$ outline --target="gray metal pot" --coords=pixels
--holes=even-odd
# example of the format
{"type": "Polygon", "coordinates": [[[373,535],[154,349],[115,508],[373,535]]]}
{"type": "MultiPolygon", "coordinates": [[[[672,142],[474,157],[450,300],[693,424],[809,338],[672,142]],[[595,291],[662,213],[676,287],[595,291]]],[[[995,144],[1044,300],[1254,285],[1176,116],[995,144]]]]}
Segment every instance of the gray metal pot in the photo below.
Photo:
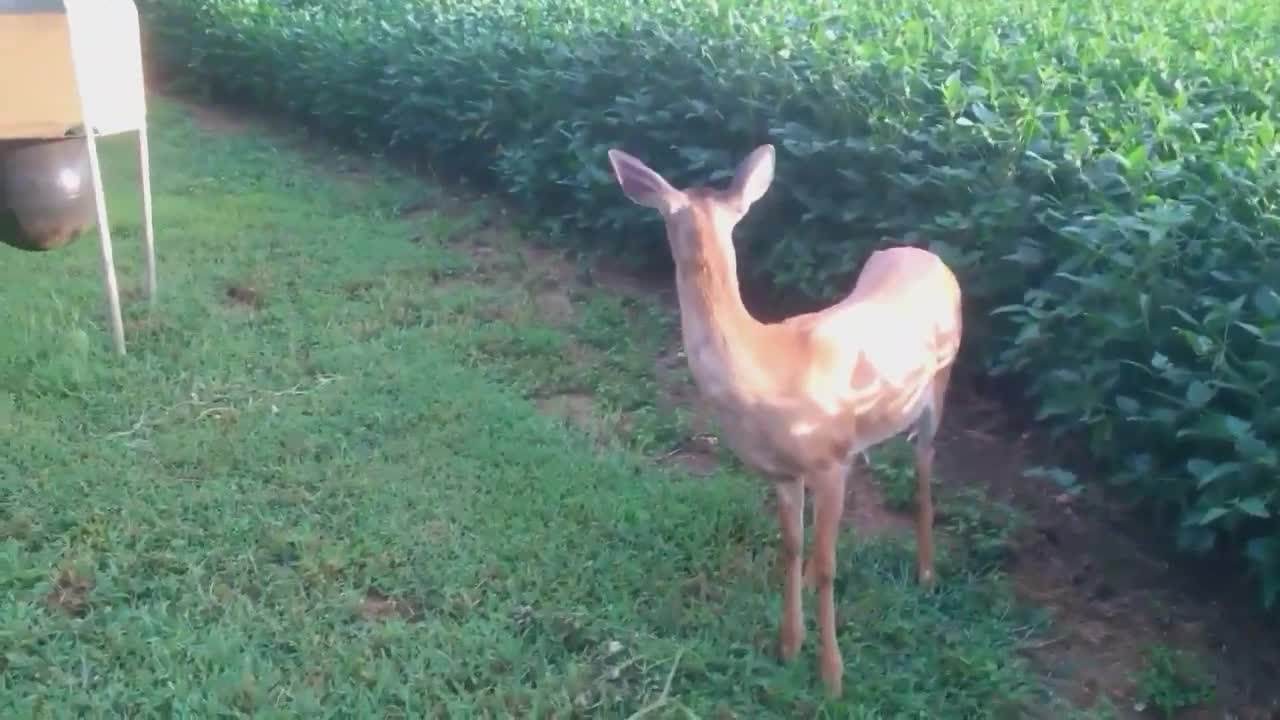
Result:
{"type": "Polygon", "coordinates": [[[96,209],[86,140],[82,138],[64,138],[49,140],[0,140],[0,242],[28,251],[47,251],[66,246],[96,222],[96,209]]]}

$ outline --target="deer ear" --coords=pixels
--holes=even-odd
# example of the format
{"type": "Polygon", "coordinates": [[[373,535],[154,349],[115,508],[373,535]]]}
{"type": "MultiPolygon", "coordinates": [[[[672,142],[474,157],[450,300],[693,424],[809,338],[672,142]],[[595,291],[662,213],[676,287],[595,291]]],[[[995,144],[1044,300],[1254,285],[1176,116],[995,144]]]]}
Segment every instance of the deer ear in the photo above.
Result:
{"type": "Polygon", "coordinates": [[[729,191],[740,211],[744,213],[765,194],[773,180],[775,165],[775,150],[771,144],[765,144],[760,146],[744,159],[738,167],[729,191]]]}
{"type": "Polygon", "coordinates": [[[672,212],[685,203],[685,195],[676,189],[661,176],[636,158],[619,149],[609,149],[608,155],[615,177],[625,195],[637,204],[655,209],[664,214],[672,212]]]}

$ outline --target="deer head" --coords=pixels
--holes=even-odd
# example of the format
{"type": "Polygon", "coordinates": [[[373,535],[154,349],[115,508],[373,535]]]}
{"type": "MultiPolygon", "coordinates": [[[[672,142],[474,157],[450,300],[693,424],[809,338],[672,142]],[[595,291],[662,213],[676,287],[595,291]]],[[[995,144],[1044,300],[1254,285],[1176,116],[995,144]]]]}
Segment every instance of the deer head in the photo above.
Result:
{"type": "Polygon", "coordinates": [[[740,163],[728,188],[693,187],[679,190],[637,158],[619,149],[609,149],[608,156],[616,179],[625,195],[637,204],[657,210],[664,219],[668,242],[678,267],[704,262],[710,253],[716,251],[733,265],[732,231],[753,204],[763,196],[773,180],[775,164],[775,151],[772,145],[766,144],[758,147],[740,163]]]}

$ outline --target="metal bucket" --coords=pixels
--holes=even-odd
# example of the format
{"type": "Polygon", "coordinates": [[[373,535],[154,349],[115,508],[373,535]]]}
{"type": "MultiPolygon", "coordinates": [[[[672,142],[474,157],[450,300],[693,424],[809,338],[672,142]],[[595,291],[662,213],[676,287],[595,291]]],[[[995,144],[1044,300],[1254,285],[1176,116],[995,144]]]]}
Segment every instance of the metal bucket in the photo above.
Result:
{"type": "Polygon", "coordinates": [[[66,246],[97,221],[87,143],[83,137],[46,140],[0,140],[0,242],[28,251],[48,251],[66,246]]]}

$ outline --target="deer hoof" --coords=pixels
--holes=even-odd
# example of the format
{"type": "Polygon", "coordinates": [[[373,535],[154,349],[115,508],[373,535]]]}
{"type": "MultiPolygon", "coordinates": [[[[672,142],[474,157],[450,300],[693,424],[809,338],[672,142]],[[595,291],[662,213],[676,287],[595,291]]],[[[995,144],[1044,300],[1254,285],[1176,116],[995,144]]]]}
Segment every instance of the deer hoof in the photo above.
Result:
{"type": "Polygon", "coordinates": [[[936,584],[936,575],[932,567],[928,567],[918,568],[918,577],[920,585],[926,590],[930,590],[934,588],[936,584]]]}

